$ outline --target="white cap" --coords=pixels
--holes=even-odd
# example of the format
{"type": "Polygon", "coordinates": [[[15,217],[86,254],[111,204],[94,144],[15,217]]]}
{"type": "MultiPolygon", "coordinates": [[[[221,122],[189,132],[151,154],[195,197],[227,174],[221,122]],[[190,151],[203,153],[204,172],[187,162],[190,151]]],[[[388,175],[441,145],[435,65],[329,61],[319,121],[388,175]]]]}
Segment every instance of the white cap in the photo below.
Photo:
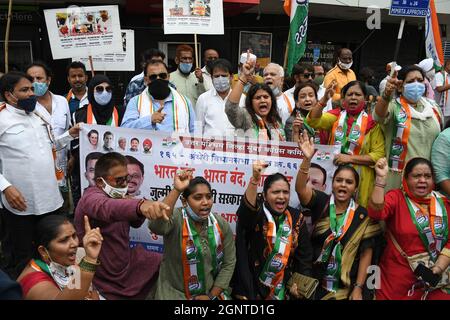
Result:
{"type": "MultiPolygon", "coordinates": [[[[247,62],[247,52],[245,52],[241,54],[240,59],[240,63],[243,64],[247,62]]],[[[256,62],[257,58],[255,54],[249,53],[250,57],[250,60],[252,60],[256,62]]]]}
{"type": "MultiPolygon", "coordinates": [[[[391,70],[392,64],[395,62],[391,62],[386,65],[386,70],[391,70]]],[[[401,66],[397,64],[395,68],[395,72],[396,70],[397,72],[401,70],[402,68],[401,66]]]]}
{"type": "Polygon", "coordinates": [[[429,58],[422,60],[418,65],[424,72],[428,72],[429,71],[433,68],[434,62],[435,61],[431,58],[429,58]]]}

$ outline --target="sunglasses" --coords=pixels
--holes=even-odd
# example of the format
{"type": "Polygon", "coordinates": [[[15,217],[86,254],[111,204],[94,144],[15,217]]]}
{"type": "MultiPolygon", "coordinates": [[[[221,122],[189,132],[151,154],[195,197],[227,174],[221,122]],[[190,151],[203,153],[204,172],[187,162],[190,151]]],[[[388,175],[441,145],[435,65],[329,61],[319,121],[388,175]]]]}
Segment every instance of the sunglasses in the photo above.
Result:
{"type": "Polygon", "coordinates": [[[156,74],[148,75],[148,78],[150,81],[154,81],[159,78],[159,79],[163,79],[163,80],[167,79],[168,75],[167,73],[159,73],[161,74],[156,74]]]}
{"type": "Polygon", "coordinates": [[[117,178],[111,177],[114,181],[115,181],[116,185],[124,185],[122,184],[127,183],[131,180],[131,176],[127,175],[126,176],[120,177],[115,177],[117,178]]]}
{"type": "Polygon", "coordinates": [[[302,76],[305,78],[314,78],[315,75],[312,73],[304,73],[302,76]]]}
{"type": "Polygon", "coordinates": [[[95,86],[95,91],[98,93],[102,93],[105,89],[106,91],[107,92],[111,92],[112,90],[113,89],[109,86],[105,87],[101,86],[97,86],[96,88],[95,86]]]}

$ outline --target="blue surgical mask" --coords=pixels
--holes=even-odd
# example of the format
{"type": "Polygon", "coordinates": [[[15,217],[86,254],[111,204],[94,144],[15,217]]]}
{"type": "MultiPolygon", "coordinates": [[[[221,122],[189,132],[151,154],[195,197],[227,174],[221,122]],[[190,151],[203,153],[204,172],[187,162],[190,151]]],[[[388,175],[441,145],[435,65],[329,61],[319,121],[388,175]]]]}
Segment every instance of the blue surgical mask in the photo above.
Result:
{"type": "Polygon", "coordinates": [[[228,91],[230,88],[230,82],[229,77],[219,76],[221,77],[214,78],[212,79],[213,85],[217,92],[221,92],[220,93],[228,91]]]}
{"type": "Polygon", "coordinates": [[[45,94],[48,90],[48,84],[45,82],[33,82],[34,92],[37,97],[41,97],[41,96],[45,95],[45,94]]]}
{"type": "Polygon", "coordinates": [[[209,216],[203,217],[201,217],[196,214],[189,205],[185,205],[187,206],[185,208],[188,215],[190,217],[195,221],[197,222],[201,222],[205,221],[208,217],[209,216]]]}
{"type": "Polygon", "coordinates": [[[179,66],[180,71],[185,74],[189,74],[192,68],[193,64],[191,63],[180,63],[179,66]]]}
{"type": "Polygon", "coordinates": [[[95,100],[98,104],[103,106],[108,104],[111,100],[112,96],[112,92],[107,92],[105,89],[102,93],[94,92],[94,98],[95,100]]]}
{"type": "Polygon", "coordinates": [[[425,91],[425,85],[422,83],[418,82],[414,81],[416,82],[405,84],[404,87],[403,93],[402,95],[408,100],[415,103],[424,95],[425,91]]]}

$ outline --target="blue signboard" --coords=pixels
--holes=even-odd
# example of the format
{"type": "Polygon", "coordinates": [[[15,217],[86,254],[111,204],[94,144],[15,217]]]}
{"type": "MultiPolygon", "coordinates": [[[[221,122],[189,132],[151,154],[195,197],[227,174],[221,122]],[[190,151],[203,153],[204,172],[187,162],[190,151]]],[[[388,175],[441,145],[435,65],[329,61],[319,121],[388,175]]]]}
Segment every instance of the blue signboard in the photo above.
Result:
{"type": "Polygon", "coordinates": [[[389,14],[395,16],[401,16],[422,17],[426,17],[428,10],[430,0],[392,0],[389,14]]]}

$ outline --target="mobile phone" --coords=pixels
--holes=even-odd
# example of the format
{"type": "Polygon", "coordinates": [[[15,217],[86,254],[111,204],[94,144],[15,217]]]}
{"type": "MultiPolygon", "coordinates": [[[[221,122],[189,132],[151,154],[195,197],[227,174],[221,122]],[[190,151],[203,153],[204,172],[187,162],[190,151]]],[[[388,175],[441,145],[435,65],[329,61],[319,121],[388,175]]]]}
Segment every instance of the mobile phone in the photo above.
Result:
{"type": "Polygon", "coordinates": [[[420,279],[424,281],[429,285],[434,288],[439,282],[442,276],[438,274],[434,274],[431,269],[427,267],[423,264],[418,264],[418,265],[414,271],[414,274],[420,279]]]}

